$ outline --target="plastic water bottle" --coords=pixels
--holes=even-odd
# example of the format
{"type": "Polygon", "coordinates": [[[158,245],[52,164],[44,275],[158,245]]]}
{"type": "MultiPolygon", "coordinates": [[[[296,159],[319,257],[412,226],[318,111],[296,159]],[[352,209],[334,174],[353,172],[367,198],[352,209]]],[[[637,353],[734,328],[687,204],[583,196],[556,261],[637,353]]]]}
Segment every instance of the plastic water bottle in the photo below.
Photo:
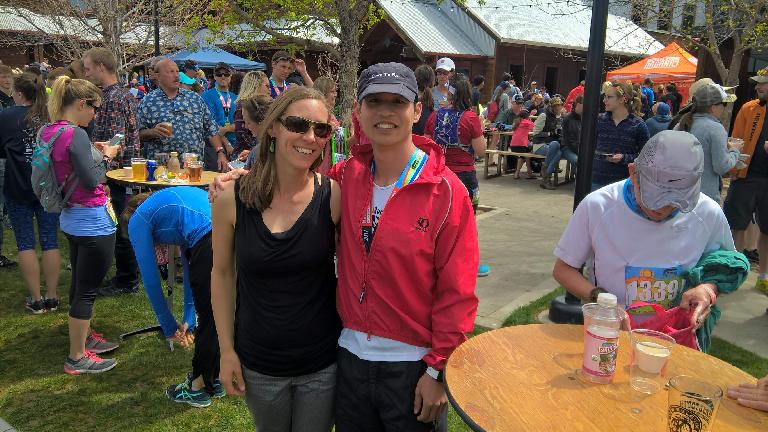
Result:
{"type": "Polygon", "coordinates": [[[605,384],[612,382],[616,367],[616,362],[618,351],[619,336],[623,315],[617,305],[617,297],[609,293],[602,293],[598,295],[597,303],[590,303],[582,306],[584,318],[584,347],[582,371],[581,375],[586,380],[594,383],[605,384]]]}

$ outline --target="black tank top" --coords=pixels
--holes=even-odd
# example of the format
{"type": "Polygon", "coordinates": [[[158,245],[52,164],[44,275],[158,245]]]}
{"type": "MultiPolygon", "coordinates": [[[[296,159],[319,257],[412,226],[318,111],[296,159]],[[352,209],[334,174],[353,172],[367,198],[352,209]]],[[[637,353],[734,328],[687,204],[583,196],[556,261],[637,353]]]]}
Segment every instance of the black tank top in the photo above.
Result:
{"type": "Polygon", "coordinates": [[[239,197],[239,179],[235,186],[236,207],[235,246],[237,277],[237,304],[235,324],[235,347],[243,366],[263,374],[280,377],[304,375],[322,370],[335,362],[338,338],[341,330],[341,323],[335,305],[336,278],[334,265],[335,243],[335,228],[331,218],[330,201],[331,189],[329,180],[324,176],[319,184],[315,178],[313,196],[307,207],[292,227],[283,233],[271,233],[264,223],[261,212],[255,209],[248,209],[239,197]]]}

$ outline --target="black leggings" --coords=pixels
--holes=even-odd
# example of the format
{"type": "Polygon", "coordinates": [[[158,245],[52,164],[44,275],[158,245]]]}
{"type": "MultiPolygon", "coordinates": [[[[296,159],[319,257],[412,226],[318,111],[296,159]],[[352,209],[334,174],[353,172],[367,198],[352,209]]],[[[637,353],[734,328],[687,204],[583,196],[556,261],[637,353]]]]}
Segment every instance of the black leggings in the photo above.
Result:
{"type": "Polygon", "coordinates": [[[69,296],[70,307],[69,316],[76,319],[90,320],[92,316],[93,306],[96,297],[97,291],[113,261],[115,241],[115,234],[100,236],[77,236],[66,234],[68,241],[72,275],[69,296]]]}
{"type": "Polygon", "coordinates": [[[185,252],[189,265],[189,278],[198,319],[196,328],[194,352],[192,363],[193,370],[192,375],[193,380],[202,375],[207,390],[212,393],[214,379],[218,378],[220,367],[220,352],[211,303],[211,276],[213,255],[212,248],[211,234],[209,233],[185,252]]]}

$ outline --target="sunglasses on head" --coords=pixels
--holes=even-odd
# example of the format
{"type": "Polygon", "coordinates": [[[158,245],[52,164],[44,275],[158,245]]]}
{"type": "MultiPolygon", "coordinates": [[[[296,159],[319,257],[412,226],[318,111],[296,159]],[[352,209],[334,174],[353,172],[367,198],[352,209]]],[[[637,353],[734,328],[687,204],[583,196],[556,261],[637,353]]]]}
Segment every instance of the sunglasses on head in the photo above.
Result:
{"type": "Polygon", "coordinates": [[[94,109],[97,110],[100,108],[100,104],[96,104],[93,100],[84,100],[85,104],[94,109]]]}
{"type": "Polygon", "coordinates": [[[289,62],[294,62],[294,59],[290,57],[282,57],[275,59],[274,62],[286,61],[289,62]]]}
{"type": "Polygon", "coordinates": [[[298,116],[287,116],[277,120],[289,131],[296,133],[304,134],[308,132],[311,126],[313,128],[315,136],[318,138],[328,138],[331,134],[333,130],[333,126],[329,123],[312,121],[298,116]]]}

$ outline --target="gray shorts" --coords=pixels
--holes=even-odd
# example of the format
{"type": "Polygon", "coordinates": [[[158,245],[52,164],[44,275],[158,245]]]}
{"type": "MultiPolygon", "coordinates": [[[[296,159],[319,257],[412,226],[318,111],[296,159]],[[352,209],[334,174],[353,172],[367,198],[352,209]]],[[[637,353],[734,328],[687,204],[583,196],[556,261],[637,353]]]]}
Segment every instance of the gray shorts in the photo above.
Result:
{"type": "Polygon", "coordinates": [[[242,368],[246,389],[246,401],[253,418],[254,426],[258,432],[311,432],[330,431],[333,425],[333,409],[337,367],[336,363],[315,373],[294,377],[273,377],[250,370],[245,367],[242,368]]]}

